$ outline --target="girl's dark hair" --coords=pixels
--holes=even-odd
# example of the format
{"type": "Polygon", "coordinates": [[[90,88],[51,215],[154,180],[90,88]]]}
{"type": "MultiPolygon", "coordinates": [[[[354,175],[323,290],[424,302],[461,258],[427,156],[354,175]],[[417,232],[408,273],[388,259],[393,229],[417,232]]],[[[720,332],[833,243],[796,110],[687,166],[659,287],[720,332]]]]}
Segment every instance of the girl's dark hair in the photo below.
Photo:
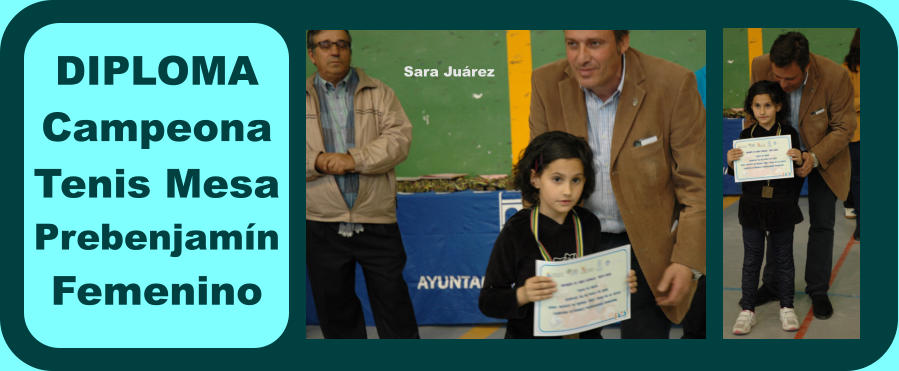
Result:
{"type": "Polygon", "coordinates": [[[763,80],[755,83],[750,87],[746,96],[744,104],[744,109],[746,113],[754,122],[758,122],[752,110],[752,103],[755,96],[762,94],[768,94],[774,104],[781,104],[781,110],[776,113],[776,121],[784,125],[790,125],[789,120],[789,115],[790,109],[789,98],[785,92],[777,82],[763,80]]]}
{"type": "Polygon", "coordinates": [[[540,175],[546,166],[557,159],[566,159],[575,158],[580,160],[583,166],[585,185],[578,203],[589,198],[595,187],[596,178],[593,166],[593,154],[587,142],[582,138],[560,131],[551,131],[542,134],[533,139],[525,149],[519,161],[513,169],[514,186],[521,190],[523,201],[535,205],[539,203],[539,190],[532,185],[530,180],[531,170],[536,171],[536,175],[540,175]]]}
{"type": "Polygon", "coordinates": [[[844,60],[848,67],[852,72],[858,72],[858,67],[860,64],[860,29],[856,28],[854,36],[851,42],[850,47],[849,53],[845,56],[844,60]]]}

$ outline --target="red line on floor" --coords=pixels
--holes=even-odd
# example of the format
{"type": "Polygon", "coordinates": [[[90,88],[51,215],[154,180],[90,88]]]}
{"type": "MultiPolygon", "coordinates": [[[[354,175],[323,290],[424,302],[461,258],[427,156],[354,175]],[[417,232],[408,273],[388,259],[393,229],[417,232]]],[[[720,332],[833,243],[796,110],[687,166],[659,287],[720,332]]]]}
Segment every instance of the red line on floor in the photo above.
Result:
{"type": "MultiPolygon", "coordinates": [[[[856,242],[854,238],[850,238],[832,272],[831,279],[830,277],[829,285],[832,285],[852,246],[856,242]]],[[[794,338],[795,339],[802,339],[805,335],[813,319],[814,319],[813,310],[810,308],[801,325],[794,338]]]]}

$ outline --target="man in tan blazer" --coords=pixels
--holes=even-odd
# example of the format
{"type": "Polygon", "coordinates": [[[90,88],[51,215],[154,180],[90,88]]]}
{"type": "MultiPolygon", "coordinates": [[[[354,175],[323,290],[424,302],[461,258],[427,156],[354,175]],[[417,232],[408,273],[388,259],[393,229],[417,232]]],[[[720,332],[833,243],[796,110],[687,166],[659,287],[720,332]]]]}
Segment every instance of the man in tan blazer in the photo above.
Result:
{"type": "MultiPolygon", "coordinates": [[[[705,272],[705,113],[693,73],[673,63],[641,53],[630,47],[628,31],[597,30],[565,31],[567,58],[536,69],[533,74],[530,119],[531,139],[545,131],[562,130],[587,139],[595,153],[594,164],[597,174],[596,190],[585,206],[599,216],[603,230],[602,239],[608,247],[631,243],[638,277],[638,291],[632,299],[632,318],[621,325],[622,338],[668,338],[671,323],[681,323],[690,308],[699,277],[705,272]]],[[[704,308],[697,308],[702,318],[698,320],[704,328],[704,308]]]]}
{"type": "MultiPolygon", "coordinates": [[[[853,87],[848,75],[840,65],[824,57],[810,53],[808,40],[800,32],[789,32],[778,37],[772,45],[770,53],[755,58],[751,65],[752,82],[763,80],[777,81],[790,96],[791,115],[790,124],[798,129],[805,162],[797,173],[808,178],[809,230],[805,278],[807,284],[806,291],[811,297],[815,316],[820,319],[828,319],[834,311],[827,295],[832,265],[836,198],[845,200],[848,194],[850,178],[850,161],[848,142],[856,127],[855,112],[853,108],[853,87]]],[[[758,305],[775,299],[774,291],[768,289],[774,282],[774,272],[767,264],[757,301],[758,305]]]]}

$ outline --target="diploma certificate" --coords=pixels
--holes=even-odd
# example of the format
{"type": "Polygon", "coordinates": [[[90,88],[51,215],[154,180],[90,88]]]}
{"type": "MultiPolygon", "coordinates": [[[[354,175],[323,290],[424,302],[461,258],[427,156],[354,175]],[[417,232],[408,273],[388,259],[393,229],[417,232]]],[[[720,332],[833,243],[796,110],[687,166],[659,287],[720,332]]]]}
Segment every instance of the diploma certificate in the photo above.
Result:
{"type": "Polygon", "coordinates": [[[735,182],[739,182],[788,178],[793,178],[793,162],[786,153],[791,147],[791,139],[789,135],[763,137],[734,140],[732,147],[742,149],[744,155],[738,160],[734,161],[735,182]]]}
{"type": "Polygon", "coordinates": [[[557,284],[557,290],[551,298],[534,303],[534,336],[559,336],[577,333],[618,322],[630,318],[630,292],[626,281],[630,266],[630,244],[599,252],[575,259],[553,262],[536,260],[536,275],[550,277],[557,284]]]}

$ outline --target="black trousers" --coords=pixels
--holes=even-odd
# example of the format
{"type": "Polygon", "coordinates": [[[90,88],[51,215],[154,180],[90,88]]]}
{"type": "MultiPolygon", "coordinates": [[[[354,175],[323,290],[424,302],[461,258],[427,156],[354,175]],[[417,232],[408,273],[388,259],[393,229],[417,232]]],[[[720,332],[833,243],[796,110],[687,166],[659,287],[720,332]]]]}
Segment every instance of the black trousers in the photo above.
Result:
{"type": "Polygon", "coordinates": [[[407,285],[402,275],[406,256],[397,224],[363,224],[364,231],[348,238],[338,234],[339,223],[326,223],[306,220],[307,247],[307,269],[318,316],[324,338],[366,338],[365,325],[360,301],[355,293],[355,274],[357,261],[361,266],[364,275],[379,338],[419,338],[418,329],[407,285]]]}
{"type": "MultiPolygon", "coordinates": [[[[809,218],[810,227],[808,233],[807,255],[805,273],[806,293],[810,295],[826,295],[829,288],[829,282],[832,268],[833,256],[836,196],[829,188],[817,169],[815,169],[807,176],[808,188],[809,218]]],[[[768,287],[772,288],[777,287],[776,269],[770,264],[766,264],[764,268],[763,282],[768,287]]],[[[767,252],[769,256],[774,256],[770,243],[767,252]]]]}
{"type": "Polygon", "coordinates": [[[767,238],[768,246],[768,266],[774,266],[776,270],[776,287],[769,286],[777,295],[780,300],[780,307],[793,308],[795,270],[793,256],[793,238],[794,226],[791,225],[777,230],[766,231],[755,227],[743,226],[742,231],[744,250],[744,254],[742,270],[742,297],[739,303],[743,310],[754,310],[756,301],[761,267],[765,252],[765,243],[767,238]]]}
{"type": "MultiPolygon", "coordinates": [[[[621,322],[621,339],[668,339],[672,323],[657,304],[632,249],[632,267],[635,271],[637,279],[637,293],[631,295],[631,319],[621,322]]],[[[688,312],[683,322],[684,338],[705,338],[705,319],[706,315],[705,300],[705,286],[703,277],[700,282],[688,312]]],[[[631,243],[626,233],[615,234],[609,233],[602,233],[600,242],[603,250],[631,243]]]]}
{"type": "Polygon", "coordinates": [[[690,307],[682,322],[683,332],[682,339],[706,339],[706,276],[704,275],[697,281],[697,289],[695,293],[690,307]]]}

